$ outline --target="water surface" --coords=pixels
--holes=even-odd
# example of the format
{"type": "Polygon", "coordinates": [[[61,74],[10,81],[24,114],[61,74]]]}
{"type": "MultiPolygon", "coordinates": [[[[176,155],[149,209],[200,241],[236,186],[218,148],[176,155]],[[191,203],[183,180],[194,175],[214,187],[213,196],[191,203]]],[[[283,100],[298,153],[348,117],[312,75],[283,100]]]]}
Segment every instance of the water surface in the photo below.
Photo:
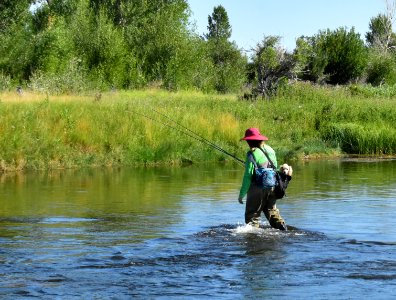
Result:
{"type": "Polygon", "coordinates": [[[0,179],[0,297],[6,299],[116,299],[145,298],[152,299],[187,298],[256,299],[261,298],[308,299],[359,299],[372,297],[376,299],[390,299],[396,296],[396,220],[395,216],[396,202],[395,161],[346,160],[299,163],[295,168],[295,175],[289,187],[287,198],[278,202],[278,206],[290,229],[287,233],[271,229],[263,219],[259,230],[243,225],[244,206],[236,201],[243,171],[239,166],[197,166],[169,169],[118,169],[3,175],[0,179]]]}

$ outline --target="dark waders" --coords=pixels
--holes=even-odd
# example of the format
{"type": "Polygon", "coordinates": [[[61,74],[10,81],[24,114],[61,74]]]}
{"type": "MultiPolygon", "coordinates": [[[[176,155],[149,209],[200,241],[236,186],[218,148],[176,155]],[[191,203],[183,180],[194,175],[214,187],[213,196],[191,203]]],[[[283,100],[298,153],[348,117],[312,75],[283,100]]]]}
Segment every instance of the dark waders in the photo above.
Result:
{"type": "Polygon", "coordinates": [[[258,186],[252,181],[247,196],[245,215],[245,221],[247,225],[249,223],[253,226],[258,227],[260,215],[262,211],[269,222],[271,227],[282,230],[286,230],[286,226],[284,221],[281,216],[278,209],[276,207],[276,199],[273,190],[275,188],[268,189],[264,189],[258,186]]]}

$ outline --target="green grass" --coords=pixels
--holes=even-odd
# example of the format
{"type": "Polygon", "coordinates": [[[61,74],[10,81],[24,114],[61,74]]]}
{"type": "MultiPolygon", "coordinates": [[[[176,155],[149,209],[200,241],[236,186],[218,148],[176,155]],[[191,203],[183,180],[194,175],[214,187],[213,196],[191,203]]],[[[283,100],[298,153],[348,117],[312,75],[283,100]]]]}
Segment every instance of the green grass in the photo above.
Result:
{"type": "Polygon", "coordinates": [[[95,93],[78,96],[25,95],[0,94],[0,171],[28,169],[48,169],[77,168],[91,166],[124,166],[195,163],[233,160],[221,153],[179,132],[162,125],[156,121],[170,122],[153,111],[159,111],[226,150],[243,159],[247,148],[245,143],[240,141],[247,127],[257,127],[270,138],[269,144],[277,151],[280,161],[327,155],[357,154],[372,155],[394,155],[396,151],[396,100],[389,97],[364,97],[355,95],[347,88],[320,88],[305,84],[296,84],[282,91],[275,99],[250,102],[238,100],[237,95],[207,95],[196,92],[184,92],[172,93],[159,90],[109,92],[103,93],[99,101],[95,101],[95,93]]]}

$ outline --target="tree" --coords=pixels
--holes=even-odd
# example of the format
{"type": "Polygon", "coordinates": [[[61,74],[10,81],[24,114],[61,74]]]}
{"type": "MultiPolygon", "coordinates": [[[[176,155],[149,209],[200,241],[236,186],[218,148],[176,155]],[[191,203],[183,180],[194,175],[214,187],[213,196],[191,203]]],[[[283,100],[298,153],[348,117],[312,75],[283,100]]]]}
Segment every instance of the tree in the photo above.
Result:
{"type": "Polygon", "coordinates": [[[296,43],[296,47],[293,54],[296,62],[296,67],[295,71],[299,79],[305,80],[312,81],[316,83],[324,83],[328,76],[325,75],[324,72],[327,62],[326,55],[322,53],[322,48],[323,38],[316,36],[310,37],[302,36],[297,39],[296,43]]]}
{"type": "Polygon", "coordinates": [[[29,25],[31,16],[29,9],[32,1],[28,0],[2,0],[0,3],[0,73],[3,73],[19,83],[22,79],[27,79],[30,73],[29,63],[32,52],[32,40],[30,27],[29,25]]]}
{"type": "Polygon", "coordinates": [[[241,53],[235,44],[229,41],[231,34],[231,28],[226,10],[221,6],[214,7],[212,15],[208,15],[208,32],[205,36],[207,40],[208,51],[214,66],[215,71],[216,73],[214,78],[215,82],[214,84],[215,88],[218,92],[225,93],[240,89],[245,79],[245,75],[246,59],[241,53]]]}
{"type": "Polygon", "coordinates": [[[208,40],[215,40],[219,41],[224,40],[228,40],[231,36],[232,31],[229,22],[228,14],[223,6],[219,5],[220,6],[214,7],[212,15],[208,15],[208,34],[205,35],[208,40]]]}
{"type": "Polygon", "coordinates": [[[18,24],[22,24],[25,20],[29,13],[29,8],[31,4],[32,0],[0,0],[0,34],[3,34],[9,30],[12,25],[18,24]]]}
{"type": "MultiPolygon", "coordinates": [[[[71,40],[74,48],[68,57],[74,62],[79,61],[79,65],[88,73],[91,80],[101,83],[105,86],[113,85],[117,87],[140,87],[151,82],[155,81],[164,86],[173,88],[179,85],[174,81],[179,79],[174,76],[169,80],[167,76],[173,72],[175,64],[170,62],[177,57],[180,61],[181,54],[190,52],[183,49],[189,36],[187,29],[187,3],[183,0],[144,0],[140,1],[118,0],[51,0],[50,4],[43,2],[40,10],[36,14],[37,24],[44,24],[44,26],[36,26],[43,36],[48,31],[53,31],[52,27],[57,27],[61,25],[60,19],[64,19],[69,29],[68,35],[65,39],[71,40]],[[172,72],[168,70],[172,64],[172,72]],[[50,22],[52,26],[47,26],[50,22]]],[[[43,52],[48,52],[44,47],[43,52]]]]}
{"type": "Polygon", "coordinates": [[[169,0],[131,1],[123,0],[121,6],[122,10],[120,14],[121,18],[118,26],[123,28],[125,40],[131,52],[135,54],[138,61],[138,67],[140,74],[140,78],[145,82],[156,82],[162,86],[165,81],[169,83],[174,80],[168,80],[166,77],[169,72],[168,68],[173,60],[183,53],[186,45],[186,41],[189,37],[189,33],[187,30],[188,17],[187,10],[188,6],[185,0],[169,0]]]}
{"type": "Polygon", "coordinates": [[[387,8],[386,13],[378,15],[370,20],[369,27],[370,31],[366,33],[366,42],[369,47],[369,54],[368,65],[366,69],[366,82],[376,86],[386,84],[395,84],[396,80],[396,73],[395,69],[396,65],[395,57],[396,45],[396,36],[392,29],[392,25],[394,21],[396,6],[396,2],[392,2],[386,1],[387,8]]]}
{"type": "Polygon", "coordinates": [[[378,49],[383,52],[387,52],[390,49],[395,48],[396,44],[396,37],[392,30],[392,21],[391,17],[384,14],[379,14],[379,15],[371,19],[369,26],[370,31],[366,33],[366,41],[369,47],[378,49]]]}
{"type": "Polygon", "coordinates": [[[294,73],[295,61],[292,55],[288,54],[285,50],[280,47],[280,36],[268,36],[264,37],[263,41],[255,47],[253,60],[257,74],[257,85],[256,92],[266,98],[268,98],[275,94],[280,84],[286,80],[294,77],[294,73]]]}
{"type": "Polygon", "coordinates": [[[207,91],[217,90],[221,92],[236,91],[243,83],[246,57],[242,56],[236,45],[228,40],[231,35],[231,28],[224,8],[217,8],[210,20],[212,29],[209,40],[203,39],[190,30],[188,2],[183,0],[0,0],[0,74],[14,83],[27,83],[31,86],[59,92],[76,91],[74,87],[78,82],[79,90],[86,88],[94,89],[114,87],[123,88],[133,88],[145,86],[152,83],[168,89],[197,88],[207,91]]]}
{"type": "Polygon", "coordinates": [[[295,53],[300,63],[300,70],[304,70],[300,76],[316,82],[324,82],[332,84],[345,84],[351,81],[356,80],[362,75],[367,64],[368,53],[363,41],[358,33],[355,33],[354,28],[350,30],[341,27],[333,31],[329,30],[321,31],[315,36],[311,37],[301,37],[298,41],[295,53]]]}
{"type": "Polygon", "coordinates": [[[326,30],[328,31],[322,33],[324,40],[322,47],[322,53],[326,55],[327,61],[324,71],[329,76],[328,83],[333,84],[344,84],[357,79],[362,75],[367,63],[367,49],[365,48],[363,40],[360,39],[360,34],[356,33],[353,28],[349,31],[344,28],[340,28],[334,31],[326,30]]]}
{"type": "Polygon", "coordinates": [[[208,33],[205,35],[209,45],[209,49],[214,63],[216,66],[220,66],[226,63],[231,49],[231,44],[228,39],[231,37],[231,27],[229,23],[228,14],[222,5],[214,7],[212,15],[208,15],[208,33]]]}

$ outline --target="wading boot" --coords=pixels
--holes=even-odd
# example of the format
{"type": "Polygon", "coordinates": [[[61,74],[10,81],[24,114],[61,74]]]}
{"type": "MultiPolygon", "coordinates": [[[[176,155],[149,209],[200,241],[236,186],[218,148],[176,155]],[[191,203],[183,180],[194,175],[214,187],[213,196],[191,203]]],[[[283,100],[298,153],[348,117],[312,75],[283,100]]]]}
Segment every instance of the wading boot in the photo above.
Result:
{"type": "Polygon", "coordinates": [[[278,208],[268,209],[269,215],[268,220],[270,224],[270,226],[276,229],[278,229],[282,231],[286,231],[287,229],[287,227],[284,221],[280,215],[278,208]]]}
{"type": "Polygon", "coordinates": [[[247,223],[247,225],[251,225],[250,226],[255,228],[259,228],[259,220],[255,219],[252,219],[251,221],[247,223]]]}
{"type": "Polygon", "coordinates": [[[280,223],[278,229],[282,231],[287,231],[287,227],[285,223],[280,223]]]}
{"type": "Polygon", "coordinates": [[[259,223],[254,222],[250,222],[246,225],[250,225],[250,226],[255,228],[259,228],[259,223]]]}

